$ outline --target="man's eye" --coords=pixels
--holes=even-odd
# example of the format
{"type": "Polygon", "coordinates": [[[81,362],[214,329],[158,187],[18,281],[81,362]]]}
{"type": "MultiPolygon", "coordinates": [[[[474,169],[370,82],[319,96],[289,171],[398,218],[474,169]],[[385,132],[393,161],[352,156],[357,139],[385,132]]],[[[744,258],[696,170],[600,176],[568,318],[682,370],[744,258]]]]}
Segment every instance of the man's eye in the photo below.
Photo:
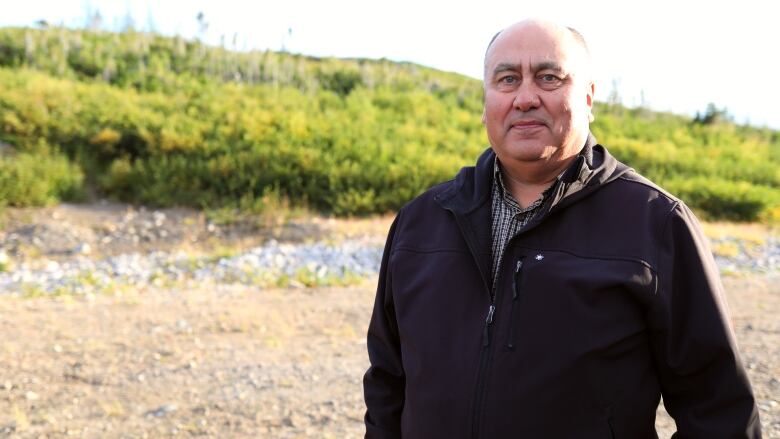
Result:
{"type": "Polygon", "coordinates": [[[502,77],[499,79],[499,83],[504,84],[511,85],[516,83],[518,79],[514,76],[509,75],[511,76],[506,76],[502,77]]]}
{"type": "Polygon", "coordinates": [[[559,80],[559,78],[554,75],[550,74],[544,74],[546,75],[542,75],[541,78],[543,82],[555,82],[559,80]]]}

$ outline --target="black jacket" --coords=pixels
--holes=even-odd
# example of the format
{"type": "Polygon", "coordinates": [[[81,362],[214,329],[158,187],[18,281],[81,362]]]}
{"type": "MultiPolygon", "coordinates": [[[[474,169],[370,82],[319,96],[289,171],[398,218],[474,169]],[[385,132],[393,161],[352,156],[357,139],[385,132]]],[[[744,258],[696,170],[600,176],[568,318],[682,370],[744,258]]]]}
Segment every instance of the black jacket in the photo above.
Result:
{"type": "Polygon", "coordinates": [[[661,394],[679,429],[674,438],[760,438],[760,426],[751,388],[735,347],[716,266],[695,218],[685,205],[615,159],[591,138],[552,194],[553,199],[506,248],[494,298],[491,302],[491,192],[494,152],[487,150],[475,166],[462,169],[455,179],[430,189],[401,209],[390,230],[381,267],[378,290],[367,338],[370,367],[364,376],[366,438],[600,438],[656,438],[655,415],[661,394]]]}

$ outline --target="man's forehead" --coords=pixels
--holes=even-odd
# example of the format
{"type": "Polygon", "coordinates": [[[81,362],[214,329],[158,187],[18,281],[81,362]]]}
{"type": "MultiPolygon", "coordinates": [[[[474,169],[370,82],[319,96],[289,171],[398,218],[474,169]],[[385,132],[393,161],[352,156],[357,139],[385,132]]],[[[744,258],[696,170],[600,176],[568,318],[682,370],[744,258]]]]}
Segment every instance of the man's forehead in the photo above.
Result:
{"type": "Polygon", "coordinates": [[[548,21],[535,19],[531,19],[516,23],[502,30],[495,34],[488,45],[486,56],[494,46],[505,44],[506,42],[515,43],[526,41],[532,41],[534,45],[559,45],[563,46],[568,50],[572,50],[582,49],[585,53],[589,52],[584,38],[576,29],[548,21]]]}
{"type": "Polygon", "coordinates": [[[510,68],[517,70],[528,66],[531,70],[549,69],[566,71],[574,68],[576,62],[564,51],[551,51],[525,50],[516,47],[505,50],[497,50],[489,55],[485,67],[491,70],[499,68],[503,70],[510,68]]]}
{"type": "Polygon", "coordinates": [[[528,33],[513,33],[506,35],[499,35],[488,52],[488,55],[507,52],[524,53],[540,55],[549,58],[559,58],[568,57],[569,52],[576,50],[575,46],[570,39],[557,35],[534,34],[528,33]]]}
{"type": "Polygon", "coordinates": [[[485,65],[486,69],[493,70],[494,66],[512,64],[537,66],[555,64],[561,69],[566,70],[570,69],[577,59],[587,56],[586,50],[576,39],[568,28],[553,28],[528,25],[530,26],[511,27],[498,34],[491,43],[486,54],[485,65]]]}

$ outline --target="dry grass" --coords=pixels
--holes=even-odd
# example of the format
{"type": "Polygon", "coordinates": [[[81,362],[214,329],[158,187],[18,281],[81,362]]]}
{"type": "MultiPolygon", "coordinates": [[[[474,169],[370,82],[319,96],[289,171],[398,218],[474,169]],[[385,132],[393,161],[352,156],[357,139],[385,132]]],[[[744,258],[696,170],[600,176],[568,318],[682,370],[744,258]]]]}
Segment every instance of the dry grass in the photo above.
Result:
{"type": "Polygon", "coordinates": [[[780,227],[767,225],[758,223],[743,223],[721,222],[704,222],[702,225],[705,235],[712,240],[728,238],[733,238],[744,242],[749,245],[763,245],[766,241],[767,237],[772,236],[776,237],[780,236],[780,227]]]}

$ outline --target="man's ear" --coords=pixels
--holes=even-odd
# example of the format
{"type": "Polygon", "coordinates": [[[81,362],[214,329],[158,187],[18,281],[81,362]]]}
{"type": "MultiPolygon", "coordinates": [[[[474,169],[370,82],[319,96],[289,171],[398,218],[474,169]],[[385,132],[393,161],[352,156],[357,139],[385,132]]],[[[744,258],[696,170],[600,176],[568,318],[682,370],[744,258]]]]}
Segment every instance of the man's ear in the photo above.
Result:
{"type": "Polygon", "coordinates": [[[486,123],[486,112],[484,106],[483,108],[483,113],[482,111],[481,121],[483,125],[486,123]]]}

